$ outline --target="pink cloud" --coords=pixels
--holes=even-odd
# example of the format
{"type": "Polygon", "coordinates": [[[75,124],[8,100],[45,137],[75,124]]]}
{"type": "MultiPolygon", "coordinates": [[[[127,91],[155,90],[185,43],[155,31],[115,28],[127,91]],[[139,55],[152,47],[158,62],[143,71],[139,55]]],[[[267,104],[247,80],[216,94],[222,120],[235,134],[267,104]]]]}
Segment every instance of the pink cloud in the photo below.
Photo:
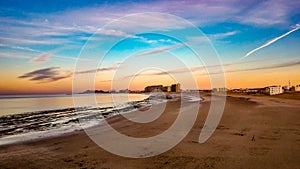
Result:
{"type": "Polygon", "coordinates": [[[36,57],[31,59],[30,62],[46,62],[50,60],[50,58],[53,54],[53,52],[46,52],[42,53],[36,57]]]}

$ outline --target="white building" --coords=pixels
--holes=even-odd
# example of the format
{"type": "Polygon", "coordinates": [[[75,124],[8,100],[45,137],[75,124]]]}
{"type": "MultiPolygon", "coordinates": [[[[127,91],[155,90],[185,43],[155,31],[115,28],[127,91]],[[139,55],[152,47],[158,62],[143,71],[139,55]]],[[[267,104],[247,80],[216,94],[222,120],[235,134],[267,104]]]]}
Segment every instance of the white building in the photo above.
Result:
{"type": "Polygon", "coordinates": [[[295,86],[295,91],[298,92],[300,91],[300,84],[295,86]]]}
{"type": "Polygon", "coordinates": [[[290,87],[288,86],[284,86],[282,87],[284,91],[289,91],[290,89],[290,87]]]}
{"type": "Polygon", "coordinates": [[[269,86],[265,88],[265,90],[266,94],[273,95],[279,94],[283,93],[282,87],[280,86],[269,86]]]}
{"type": "Polygon", "coordinates": [[[215,88],[214,87],[213,92],[224,92],[228,91],[228,89],[224,87],[222,88],[215,88]]]}

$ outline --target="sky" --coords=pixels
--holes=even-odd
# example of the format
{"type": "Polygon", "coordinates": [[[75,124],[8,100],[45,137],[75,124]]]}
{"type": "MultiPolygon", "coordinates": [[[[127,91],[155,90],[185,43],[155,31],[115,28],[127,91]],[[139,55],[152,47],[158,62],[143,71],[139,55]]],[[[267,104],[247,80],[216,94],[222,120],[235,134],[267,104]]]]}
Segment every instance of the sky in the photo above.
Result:
{"type": "Polygon", "coordinates": [[[238,1],[234,0],[222,1],[99,1],[88,0],[84,1],[55,0],[51,1],[9,1],[0,1],[0,94],[33,94],[66,93],[85,91],[92,88],[106,90],[118,90],[128,88],[132,90],[143,90],[146,85],[181,83],[183,89],[209,89],[216,86],[231,88],[242,88],[263,87],[273,85],[288,85],[289,80],[294,85],[300,84],[299,74],[300,70],[300,2],[279,0],[265,1],[238,1]],[[212,80],[220,77],[225,83],[212,80]]]}

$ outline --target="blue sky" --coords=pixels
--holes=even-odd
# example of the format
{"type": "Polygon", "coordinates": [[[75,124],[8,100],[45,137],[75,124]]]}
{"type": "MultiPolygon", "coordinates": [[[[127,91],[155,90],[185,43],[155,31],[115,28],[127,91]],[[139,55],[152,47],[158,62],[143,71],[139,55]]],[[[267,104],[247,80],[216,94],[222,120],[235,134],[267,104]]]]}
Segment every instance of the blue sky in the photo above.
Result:
{"type": "MultiPolygon", "coordinates": [[[[299,73],[299,64],[292,64],[299,61],[300,30],[296,29],[300,26],[300,1],[237,1],[233,0],[225,1],[65,1],[0,1],[0,18],[1,23],[0,30],[0,67],[2,79],[0,93],[24,93],[28,90],[34,93],[34,88],[43,93],[71,91],[72,72],[83,46],[90,40],[97,44],[96,37],[102,41],[109,42],[115,38],[126,38],[128,39],[115,46],[101,67],[115,67],[127,57],[143,51],[161,51],[160,56],[169,52],[179,55],[184,55],[183,60],[191,69],[198,64],[187,50],[179,47],[169,47],[177,43],[175,39],[151,34],[134,34],[143,26],[154,27],[163,32],[173,31],[186,28],[175,20],[156,17],[157,22],[147,23],[148,17],[126,22],[134,29],[126,30],[126,24],[106,30],[103,26],[128,15],[147,12],[158,12],[171,14],[189,21],[203,32],[210,40],[224,65],[227,81],[227,86],[231,88],[240,87],[256,87],[275,84],[283,85],[289,80],[296,84],[300,83],[300,79],[293,77],[299,73]],[[265,81],[256,82],[244,80],[237,81],[249,75],[253,79],[263,72],[266,77],[265,81]],[[247,53],[285,34],[292,30],[292,32],[265,46],[240,61],[247,53]],[[40,72],[32,77],[20,78],[24,75],[35,71],[40,72]],[[49,84],[54,87],[53,91],[41,90],[49,84]],[[21,89],[17,87],[16,83],[26,83],[21,89]],[[282,77],[278,80],[274,80],[275,74],[282,77]],[[289,72],[287,76],[282,76],[283,71],[289,72]],[[243,62],[240,64],[231,64],[237,62],[243,62]],[[97,35],[91,38],[96,31],[97,35]],[[283,62],[286,66],[282,67],[283,62]],[[61,85],[66,83],[70,85],[61,85]]],[[[97,59],[97,50],[101,51],[101,48],[89,51],[89,56],[97,59]]],[[[203,38],[187,36],[186,41],[191,40],[201,42],[203,38]]],[[[99,83],[98,87],[108,89],[107,85],[99,83]]],[[[205,87],[209,88],[208,83],[199,81],[205,87]]],[[[109,75],[105,75],[103,81],[110,80],[109,75]]],[[[88,65],[81,70],[89,70],[88,65]]]]}

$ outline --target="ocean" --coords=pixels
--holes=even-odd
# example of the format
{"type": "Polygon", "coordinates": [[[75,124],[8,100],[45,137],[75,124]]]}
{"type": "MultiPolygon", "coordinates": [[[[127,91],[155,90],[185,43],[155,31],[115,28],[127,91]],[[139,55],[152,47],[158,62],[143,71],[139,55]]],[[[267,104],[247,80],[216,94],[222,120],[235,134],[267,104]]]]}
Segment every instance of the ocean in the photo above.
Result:
{"type": "Polygon", "coordinates": [[[73,97],[80,99],[80,105],[76,105],[75,107],[90,106],[94,104],[90,101],[95,97],[97,103],[99,107],[110,107],[116,104],[120,104],[125,103],[131,101],[136,101],[143,100],[149,96],[142,94],[114,94],[113,96],[110,94],[96,94],[95,96],[92,94],[87,94],[67,95],[62,95],[0,95],[0,116],[7,115],[23,113],[28,112],[41,111],[68,108],[74,107],[73,97]]]}
{"type": "Polygon", "coordinates": [[[147,95],[141,94],[95,94],[97,95],[89,94],[79,94],[75,95],[0,95],[0,145],[8,144],[20,141],[25,141],[50,136],[57,135],[78,130],[100,124],[103,119],[115,115],[129,112],[140,107],[151,105],[147,95]],[[77,100],[74,106],[73,100],[77,100]]]}

